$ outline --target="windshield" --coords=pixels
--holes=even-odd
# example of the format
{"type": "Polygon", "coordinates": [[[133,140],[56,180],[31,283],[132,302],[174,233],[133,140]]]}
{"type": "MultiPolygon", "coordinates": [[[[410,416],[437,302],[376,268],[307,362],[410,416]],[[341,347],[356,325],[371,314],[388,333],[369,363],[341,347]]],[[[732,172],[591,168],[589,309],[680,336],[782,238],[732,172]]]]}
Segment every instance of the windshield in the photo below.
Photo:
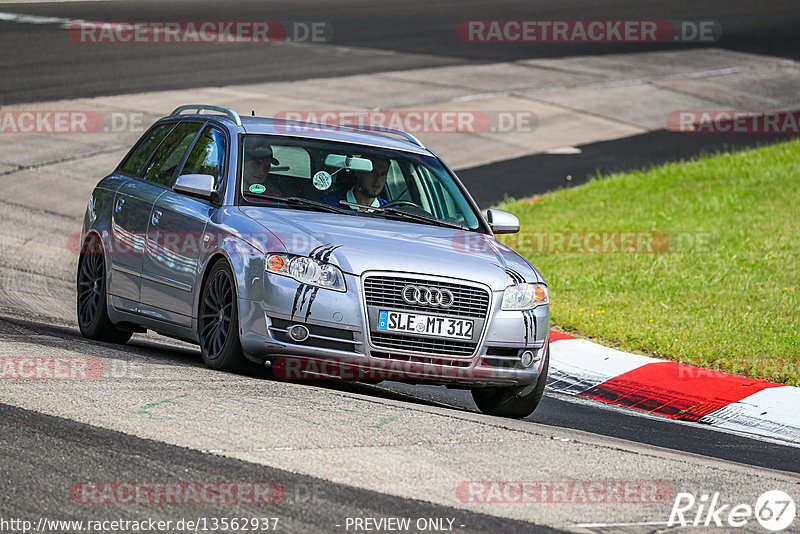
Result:
{"type": "MultiPolygon", "coordinates": [[[[424,223],[429,218],[472,230],[481,228],[477,214],[449,172],[433,157],[358,145],[317,140],[248,134],[244,136],[240,182],[241,204],[286,206],[295,208],[305,205],[298,202],[281,202],[275,197],[303,199],[342,209],[345,213],[396,218],[409,214],[407,220],[424,223]],[[424,216],[411,219],[411,214],[424,216]]],[[[314,208],[309,202],[305,207],[314,208]]]]}

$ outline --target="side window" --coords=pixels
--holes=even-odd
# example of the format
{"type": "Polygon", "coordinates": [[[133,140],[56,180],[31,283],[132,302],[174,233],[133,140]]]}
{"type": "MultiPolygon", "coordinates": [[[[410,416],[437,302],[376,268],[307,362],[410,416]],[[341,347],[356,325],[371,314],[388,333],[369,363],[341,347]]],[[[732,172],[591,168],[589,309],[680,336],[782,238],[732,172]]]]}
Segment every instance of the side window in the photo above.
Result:
{"type": "Polygon", "coordinates": [[[173,174],[202,124],[188,122],[179,124],[167,137],[157,150],[144,172],[144,179],[165,185],[170,185],[173,174]]]}
{"type": "Polygon", "coordinates": [[[418,167],[419,175],[430,199],[432,209],[431,213],[442,219],[462,223],[471,228],[478,224],[464,197],[458,193],[457,185],[451,180],[446,181],[436,174],[432,173],[427,167],[418,167]]]}
{"type": "Polygon", "coordinates": [[[391,160],[387,176],[386,189],[388,195],[391,200],[411,200],[409,189],[399,165],[395,160],[391,160]]]}
{"type": "Polygon", "coordinates": [[[411,181],[418,197],[418,201],[414,200],[428,213],[433,214],[433,209],[427,180],[424,179],[424,174],[420,166],[416,165],[411,165],[410,172],[411,181]]]}
{"type": "Polygon", "coordinates": [[[123,163],[120,169],[121,172],[139,177],[143,166],[158,144],[170,130],[174,127],[174,122],[157,126],[149,131],[139,142],[134,150],[123,163]]]}
{"type": "Polygon", "coordinates": [[[219,181],[223,173],[226,151],[226,143],[224,133],[217,128],[208,125],[203,131],[194,146],[180,174],[205,174],[215,176],[215,187],[219,187],[219,181]]]}

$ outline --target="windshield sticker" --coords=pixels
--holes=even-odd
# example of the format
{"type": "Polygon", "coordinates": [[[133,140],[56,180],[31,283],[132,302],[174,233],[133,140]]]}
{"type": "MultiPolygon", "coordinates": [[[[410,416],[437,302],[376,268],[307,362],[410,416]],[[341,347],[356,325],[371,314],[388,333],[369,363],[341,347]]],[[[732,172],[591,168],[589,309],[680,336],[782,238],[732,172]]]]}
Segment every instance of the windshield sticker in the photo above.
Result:
{"type": "Polygon", "coordinates": [[[332,182],[332,175],[325,171],[318,171],[313,177],[312,181],[315,188],[319,190],[327,190],[331,186],[332,182]]]}
{"type": "Polygon", "coordinates": [[[263,193],[266,191],[266,187],[264,185],[260,184],[251,184],[249,188],[250,192],[258,194],[263,193]]]}

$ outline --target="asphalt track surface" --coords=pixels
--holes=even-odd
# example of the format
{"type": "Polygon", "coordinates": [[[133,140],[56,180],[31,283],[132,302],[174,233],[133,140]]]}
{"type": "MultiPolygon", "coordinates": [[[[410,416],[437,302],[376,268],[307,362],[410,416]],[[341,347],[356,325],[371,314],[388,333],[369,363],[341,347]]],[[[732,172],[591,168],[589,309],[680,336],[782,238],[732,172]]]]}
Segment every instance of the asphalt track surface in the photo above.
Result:
{"type": "MultiPolygon", "coordinates": [[[[557,427],[574,429],[689,453],[702,455],[765,468],[800,473],[800,448],[710,429],[701,425],[670,421],[660,417],[646,416],[624,409],[619,409],[597,402],[563,395],[547,394],[538,409],[525,420],[557,427]]],[[[477,411],[469,393],[465,391],[448,389],[442,386],[425,386],[386,382],[377,385],[332,381],[318,384],[322,387],[423,405],[444,407],[458,410],[477,411]]],[[[77,328],[52,324],[52,318],[44,317],[21,318],[5,316],[0,312],[0,334],[6,339],[35,337],[44,348],[52,348],[81,346],[87,354],[105,356],[107,344],[91,342],[83,338],[77,328]]],[[[136,335],[131,342],[118,348],[133,356],[144,356],[161,360],[178,359],[202,366],[199,351],[171,348],[167,338],[157,337],[160,343],[144,342],[136,335]]],[[[259,379],[270,381],[276,380],[267,369],[256,375],[259,379]]]]}
{"type": "MultiPolygon", "coordinates": [[[[618,0],[600,3],[584,0],[562,3],[543,3],[533,8],[528,2],[464,0],[455,4],[439,1],[414,3],[346,1],[340,2],[303,1],[280,4],[236,0],[223,3],[204,1],[188,3],[145,1],[0,4],[0,12],[101,21],[269,20],[326,22],[332,30],[330,42],[298,45],[196,44],[129,44],[95,45],[70,42],[58,24],[31,24],[0,20],[0,49],[6,53],[0,62],[0,106],[28,102],[172,89],[279,81],[380,72],[426,67],[672,49],[708,46],[795,59],[800,58],[800,10],[793,1],[771,1],[767,10],[758,2],[701,2],[686,0],[657,4],[618,0]],[[463,43],[456,38],[456,24],[465,19],[517,19],[557,20],[582,19],[711,20],[722,26],[722,37],[714,43],[616,43],[590,44],[566,43],[463,43]]],[[[675,133],[662,130],[626,138],[580,146],[581,154],[539,154],[458,171],[479,206],[487,207],[509,196],[521,198],[579,184],[598,174],[638,169],[724,150],[737,150],[789,139],[793,135],[675,133]]]]}
{"type": "MultiPolygon", "coordinates": [[[[267,47],[259,49],[234,44],[197,50],[190,45],[163,47],[61,45],[61,30],[51,25],[39,26],[0,22],[0,104],[199,86],[300,79],[429,66],[597,53],[597,48],[572,45],[537,47],[513,45],[466,46],[454,38],[454,27],[461,19],[546,18],[554,19],[587,18],[709,19],[721,22],[725,36],[715,46],[797,59],[799,11],[795,2],[745,3],[685,1],[643,6],[638,2],[581,2],[542,4],[533,14],[529,3],[471,1],[412,4],[392,2],[299,2],[267,8],[253,2],[198,2],[189,12],[183,2],[157,2],[0,4],[0,11],[97,20],[324,20],[335,27],[335,41],[329,45],[267,47]],[[360,48],[354,52],[334,47],[360,48]]],[[[0,449],[7,459],[0,466],[4,489],[0,503],[3,516],[86,519],[87,508],[64,500],[67,489],[78,480],[265,480],[281,482],[287,489],[288,499],[274,510],[289,532],[334,531],[344,517],[365,516],[453,517],[469,532],[547,532],[545,527],[450,508],[338,484],[269,467],[174,446],[6,405],[0,405],[0,449]]],[[[594,402],[547,394],[539,409],[524,422],[579,431],[758,468],[800,473],[800,448],[641,415],[594,402]]],[[[655,132],[641,136],[584,146],[578,155],[537,155],[459,172],[481,203],[495,202],[487,177],[499,176],[516,185],[520,197],[579,183],[595,173],[643,167],[700,153],[776,141],[784,137],[670,134],[655,132]]],[[[0,302],[0,340],[33,339],[43,348],[76,348],[103,359],[120,350],[133,357],[201,366],[198,350],[172,347],[166,337],[157,342],[137,336],[124,348],[83,341],[76,327],[40,312],[16,310],[16,302],[0,302]]],[[[318,387],[428,408],[475,412],[468,392],[396,384],[328,383],[318,387]]],[[[118,509],[113,506],[90,510],[93,518],[203,516],[264,513],[242,506],[230,507],[118,509]]],[[[608,54],[653,48],[641,45],[608,45],[608,54]]],[[[266,370],[255,378],[268,383],[274,380],[266,370]]],[[[69,311],[74,303],[66,298],[57,304],[69,311]]]]}
{"type": "Polygon", "coordinates": [[[659,130],[635,136],[577,146],[581,153],[573,154],[538,154],[460,170],[457,174],[481,207],[492,206],[510,196],[516,198],[524,198],[582,184],[597,176],[607,176],[612,173],[641,170],[679,160],[683,160],[722,152],[735,151],[786,141],[799,137],[795,134],[731,134],[681,133],[659,130]]]}
{"type": "Polygon", "coordinates": [[[342,531],[347,517],[450,517],[459,532],[545,533],[558,531],[547,527],[404,499],[397,498],[233,459],[216,456],[165,444],[0,404],[0,445],[7,460],[0,465],[0,476],[6,488],[2,501],[2,515],[38,522],[41,517],[57,520],[109,520],[124,519],[128,521],[212,518],[278,518],[278,532],[327,532],[342,531]],[[76,503],[63,498],[77,482],[142,480],[151,481],[176,479],[198,481],[254,481],[278,483],[281,488],[274,504],[183,505],[177,510],[174,504],[139,506],[76,503]]]}
{"type": "Polygon", "coordinates": [[[67,42],[63,30],[54,24],[22,24],[0,21],[0,106],[15,103],[169,89],[302,79],[445,65],[672,49],[699,46],[710,46],[790,58],[800,58],[800,12],[795,1],[745,2],[680,0],[660,2],[574,0],[569,2],[527,2],[503,0],[488,2],[481,0],[411,2],[348,0],[336,2],[305,0],[282,3],[243,1],[164,2],[146,1],[0,4],[0,11],[72,19],[119,21],[253,20],[322,21],[334,28],[330,43],[296,46],[232,44],[209,45],[181,44],[126,44],[98,45],[67,42]],[[472,19],[607,20],[712,20],[722,25],[722,38],[713,43],[608,43],[603,45],[570,43],[467,43],[457,40],[455,29],[459,21],[472,19]]]}
{"type": "MultiPolygon", "coordinates": [[[[0,478],[5,489],[0,502],[3,517],[37,521],[42,517],[54,520],[134,521],[234,517],[278,517],[281,532],[343,532],[346,518],[369,517],[452,518],[458,532],[553,532],[557,530],[528,522],[500,518],[344,485],[267,466],[201,452],[11,406],[0,404],[0,448],[5,459],[0,466],[0,478]],[[275,482],[285,489],[286,498],[275,505],[225,504],[179,505],[164,503],[133,506],[119,502],[95,504],[77,503],[67,497],[75,483],[114,481],[178,481],[275,482]]],[[[683,453],[727,460],[738,464],[793,473],[800,471],[800,449],[710,430],[697,425],[670,422],[607,407],[597,403],[547,394],[538,410],[525,420],[530,425],[573,429],[594,434],[621,438],[623,443],[637,442],[683,453]]],[[[35,340],[43,355],[61,347],[103,359],[107,363],[123,354],[125,358],[138,358],[161,363],[174,362],[202,368],[197,350],[175,347],[165,338],[146,339],[137,335],[128,345],[116,347],[83,339],[75,327],[62,325],[51,317],[4,312],[0,321],[0,338],[7,340],[35,340]]],[[[400,402],[423,411],[444,408],[455,413],[476,410],[466,392],[393,383],[374,385],[338,382],[315,383],[315,388],[370,396],[374,402],[400,402]]],[[[266,385],[275,381],[267,370],[255,374],[266,385]]]]}

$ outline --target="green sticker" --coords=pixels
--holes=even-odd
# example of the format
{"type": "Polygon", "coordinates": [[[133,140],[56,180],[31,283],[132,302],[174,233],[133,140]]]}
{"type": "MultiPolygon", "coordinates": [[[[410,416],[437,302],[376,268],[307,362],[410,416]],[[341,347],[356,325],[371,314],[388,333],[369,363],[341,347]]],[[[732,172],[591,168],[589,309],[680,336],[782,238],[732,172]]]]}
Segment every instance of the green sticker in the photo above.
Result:
{"type": "Polygon", "coordinates": [[[260,184],[252,184],[249,188],[250,192],[257,193],[263,193],[266,191],[266,187],[264,185],[260,184]]]}

